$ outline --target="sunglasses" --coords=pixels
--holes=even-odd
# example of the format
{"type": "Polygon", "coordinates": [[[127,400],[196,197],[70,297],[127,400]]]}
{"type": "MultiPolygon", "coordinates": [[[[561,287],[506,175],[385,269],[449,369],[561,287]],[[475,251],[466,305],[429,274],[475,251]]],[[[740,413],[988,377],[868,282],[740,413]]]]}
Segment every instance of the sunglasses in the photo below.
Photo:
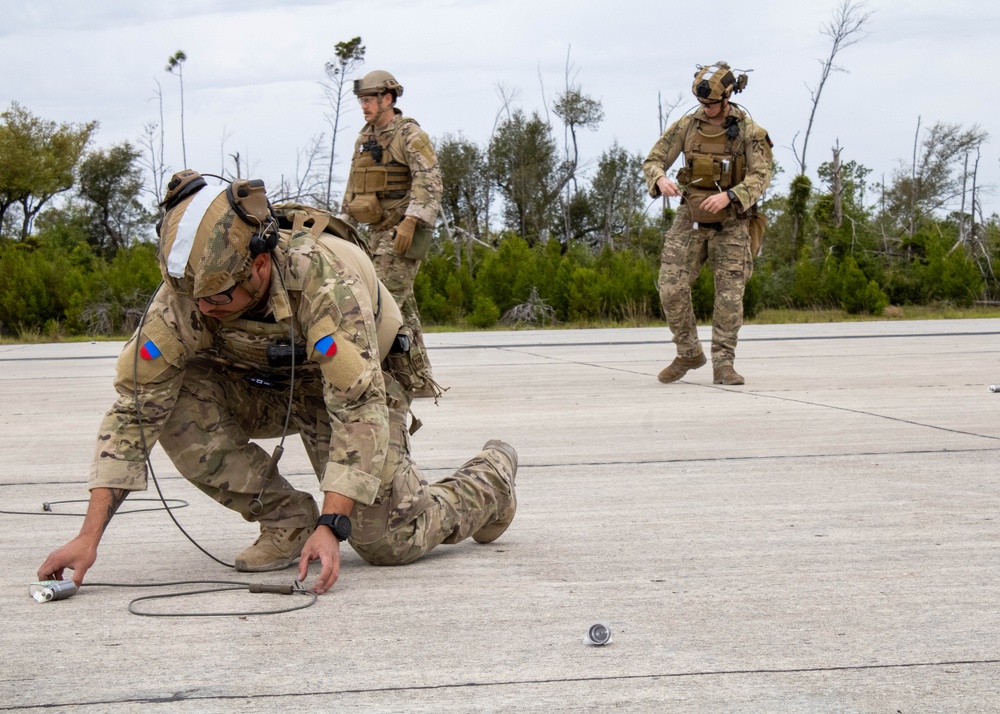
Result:
{"type": "Polygon", "coordinates": [[[230,304],[233,300],[233,292],[239,286],[235,284],[225,291],[213,295],[202,297],[201,299],[210,304],[220,306],[230,304]]]}

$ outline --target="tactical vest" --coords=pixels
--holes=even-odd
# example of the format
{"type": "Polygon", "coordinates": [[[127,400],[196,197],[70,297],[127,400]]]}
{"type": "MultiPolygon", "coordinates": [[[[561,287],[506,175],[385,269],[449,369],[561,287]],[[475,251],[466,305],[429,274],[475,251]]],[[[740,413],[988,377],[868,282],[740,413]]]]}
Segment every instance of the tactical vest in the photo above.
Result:
{"type": "MultiPolygon", "coordinates": [[[[295,342],[293,347],[288,323],[282,322],[267,322],[243,317],[221,323],[214,335],[214,345],[217,361],[242,373],[251,381],[262,380],[269,383],[260,385],[281,388],[288,384],[283,379],[290,377],[292,349],[294,354],[296,376],[319,378],[321,373],[319,364],[307,360],[308,348],[304,337],[305,333],[295,316],[300,294],[292,290],[288,296],[293,315],[291,319],[295,342]]],[[[362,284],[355,293],[359,299],[366,298],[375,318],[379,354],[383,358],[388,355],[394,340],[403,322],[400,310],[392,296],[377,277],[370,259],[361,246],[324,232],[317,240],[317,244],[328,251],[357,275],[362,284]]]]}
{"type": "Polygon", "coordinates": [[[213,336],[214,347],[218,362],[237,371],[243,376],[264,386],[285,387],[291,372],[291,361],[293,348],[296,377],[318,378],[320,374],[320,365],[306,360],[307,351],[300,324],[292,317],[295,345],[291,344],[289,326],[283,322],[265,322],[242,317],[231,321],[223,322],[213,336]]]}
{"type": "Polygon", "coordinates": [[[714,126],[706,122],[693,119],[685,137],[683,150],[685,165],[678,173],[678,181],[683,185],[684,201],[689,207],[693,221],[701,223],[715,223],[724,221],[727,217],[726,212],[712,213],[701,209],[701,203],[711,195],[726,191],[742,182],[746,175],[746,161],[743,142],[738,134],[732,138],[728,137],[726,126],[714,126]]]}
{"type": "Polygon", "coordinates": [[[385,230],[402,219],[401,205],[405,211],[405,202],[412,184],[412,178],[408,165],[399,160],[405,158],[399,139],[401,134],[398,129],[390,137],[385,146],[378,142],[373,131],[367,141],[360,144],[360,152],[353,158],[349,183],[354,196],[347,206],[351,216],[360,223],[372,224],[375,230],[385,230]]]}

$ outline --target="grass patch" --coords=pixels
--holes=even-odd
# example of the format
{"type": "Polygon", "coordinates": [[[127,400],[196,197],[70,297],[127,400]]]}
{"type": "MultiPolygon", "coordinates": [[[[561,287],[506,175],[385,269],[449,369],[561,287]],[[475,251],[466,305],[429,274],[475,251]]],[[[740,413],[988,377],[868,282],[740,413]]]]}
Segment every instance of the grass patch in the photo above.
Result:
{"type": "Polygon", "coordinates": [[[837,309],[816,309],[806,310],[784,309],[763,309],[752,319],[747,319],[746,324],[794,324],[875,321],[1000,318],[1000,306],[978,306],[964,308],[947,305],[921,306],[911,305],[909,306],[890,306],[885,309],[884,314],[879,316],[850,314],[845,311],[837,309]]]}
{"type": "MultiPolygon", "coordinates": [[[[853,315],[839,309],[763,309],[754,318],[746,320],[746,324],[797,324],[946,319],[979,319],[1000,318],[1000,306],[979,306],[963,308],[946,305],[930,306],[889,306],[881,316],[863,315],[853,315]]],[[[555,323],[536,328],[529,325],[497,325],[484,329],[465,324],[441,325],[423,325],[424,333],[453,333],[485,331],[527,331],[537,329],[557,330],[623,328],[628,327],[666,327],[665,322],[657,319],[636,320],[625,322],[602,320],[568,323],[555,323]]],[[[44,333],[40,330],[25,329],[14,336],[0,336],[0,345],[121,341],[127,340],[131,335],[95,336],[44,333]]]]}

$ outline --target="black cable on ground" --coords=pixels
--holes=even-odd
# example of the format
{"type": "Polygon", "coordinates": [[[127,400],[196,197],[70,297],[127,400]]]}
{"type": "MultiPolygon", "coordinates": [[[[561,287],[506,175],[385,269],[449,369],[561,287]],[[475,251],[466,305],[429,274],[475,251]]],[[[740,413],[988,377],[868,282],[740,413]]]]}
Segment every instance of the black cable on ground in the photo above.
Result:
{"type": "Polygon", "coordinates": [[[315,603],[318,597],[316,593],[306,589],[297,581],[292,585],[272,585],[239,581],[217,580],[192,580],[188,581],[163,582],[139,584],[117,583],[85,583],[85,587],[110,587],[125,588],[166,587],[202,584],[224,585],[229,587],[217,587],[174,593],[138,597],[130,601],[128,607],[129,612],[138,616],[155,617],[213,617],[281,614],[307,608],[315,603]],[[303,604],[291,607],[268,610],[251,611],[159,613],[139,610],[135,607],[139,602],[206,594],[244,590],[253,593],[292,595],[299,594],[308,596],[308,601],[303,604]]]}
{"type": "MultiPolygon", "coordinates": [[[[69,499],[71,500],[48,501],[43,502],[41,512],[29,511],[16,511],[0,510],[0,514],[19,515],[44,516],[85,517],[86,513],[64,513],[53,511],[51,506],[78,503],[89,504],[89,499],[69,499]]],[[[164,510],[170,510],[164,505],[153,508],[143,508],[119,511],[115,515],[124,515],[145,512],[164,510]]],[[[129,503],[145,502],[164,503],[160,498],[137,498],[129,500],[129,503]]],[[[179,504],[171,507],[175,509],[186,507],[190,504],[182,499],[164,499],[168,502],[179,504]]]]}

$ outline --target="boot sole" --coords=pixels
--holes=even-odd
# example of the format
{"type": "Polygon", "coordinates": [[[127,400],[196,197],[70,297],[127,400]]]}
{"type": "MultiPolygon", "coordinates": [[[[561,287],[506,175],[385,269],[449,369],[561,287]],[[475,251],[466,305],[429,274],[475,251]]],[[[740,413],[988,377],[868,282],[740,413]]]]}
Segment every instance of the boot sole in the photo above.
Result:
{"type": "Polygon", "coordinates": [[[484,446],[484,451],[490,449],[504,454],[512,463],[513,470],[510,484],[511,496],[510,517],[500,521],[496,521],[483,527],[472,536],[474,541],[481,544],[485,544],[495,541],[506,531],[512,522],[516,513],[517,502],[515,484],[518,461],[516,450],[510,445],[498,440],[490,440],[484,446]]]}

